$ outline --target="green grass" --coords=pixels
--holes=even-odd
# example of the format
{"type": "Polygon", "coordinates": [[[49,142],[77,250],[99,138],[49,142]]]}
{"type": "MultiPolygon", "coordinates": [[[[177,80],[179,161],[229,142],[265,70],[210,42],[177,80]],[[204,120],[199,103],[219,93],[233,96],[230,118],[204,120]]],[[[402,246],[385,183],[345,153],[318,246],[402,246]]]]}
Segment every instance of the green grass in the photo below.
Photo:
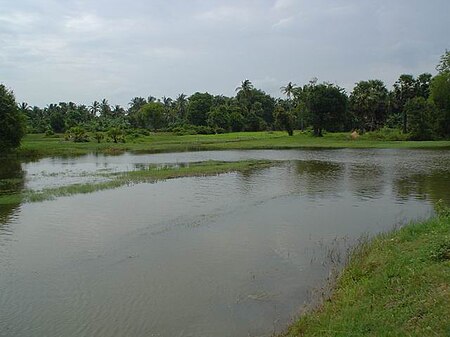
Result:
{"type": "Polygon", "coordinates": [[[284,132],[246,132],[211,135],[190,135],[178,136],[168,133],[159,133],[148,136],[142,136],[135,138],[128,138],[126,143],[118,143],[106,142],[98,143],[94,141],[83,143],[76,143],[64,140],[63,136],[57,137],[46,137],[40,134],[26,135],[18,152],[21,157],[64,156],[72,156],[95,152],[96,153],[116,154],[127,151],[151,153],[156,152],[167,152],[209,150],[246,149],[284,149],[307,148],[450,148],[450,141],[404,141],[382,140],[375,139],[371,134],[364,135],[355,140],[350,140],[349,133],[329,133],[319,138],[313,137],[309,134],[296,131],[294,136],[290,137],[284,132]]]}
{"type": "Polygon", "coordinates": [[[97,191],[116,188],[121,186],[145,182],[151,182],[182,177],[197,176],[209,176],[229,172],[246,172],[271,166],[275,164],[275,162],[263,160],[250,160],[246,161],[231,162],[211,161],[192,163],[188,165],[179,167],[166,167],[162,168],[151,165],[148,169],[101,175],[110,179],[103,182],[83,184],[76,184],[52,188],[47,188],[40,191],[26,190],[19,194],[13,194],[0,196],[0,205],[13,204],[23,202],[36,202],[53,199],[57,197],[79,194],[91,193],[97,191]]]}
{"type": "Polygon", "coordinates": [[[314,311],[308,312],[290,327],[286,336],[418,336],[450,336],[450,218],[448,214],[420,223],[412,224],[392,233],[379,235],[374,239],[359,246],[351,256],[348,264],[340,275],[334,288],[333,295],[314,311]]]}

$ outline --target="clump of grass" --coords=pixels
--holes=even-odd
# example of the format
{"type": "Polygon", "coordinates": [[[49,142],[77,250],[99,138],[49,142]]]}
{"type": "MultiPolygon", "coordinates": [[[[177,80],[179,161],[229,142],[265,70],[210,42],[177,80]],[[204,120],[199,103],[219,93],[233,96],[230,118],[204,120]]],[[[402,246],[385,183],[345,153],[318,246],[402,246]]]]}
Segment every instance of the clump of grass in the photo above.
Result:
{"type": "Polygon", "coordinates": [[[450,336],[450,330],[450,261],[450,216],[438,216],[427,221],[409,225],[392,233],[382,234],[369,241],[365,241],[352,253],[347,265],[337,279],[332,296],[317,309],[307,313],[291,326],[285,336],[450,336]]]}
{"type": "Polygon", "coordinates": [[[364,139],[380,141],[405,141],[409,140],[410,136],[410,134],[405,133],[407,134],[402,133],[402,131],[398,129],[388,128],[387,127],[374,131],[368,132],[362,135],[360,139],[364,139]]]}
{"type": "Polygon", "coordinates": [[[127,185],[145,182],[153,182],[161,180],[193,176],[207,176],[230,172],[244,172],[257,169],[265,168],[275,164],[274,162],[263,160],[247,160],[249,161],[228,162],[214,161],[198,162],[176,167],[163,167],[151,166],[146,169],[117,173],[102,174],[102,176],[110,180],[96,183],[82,184],[76,184],[65,186],[44,189],[40,191],[26,191],[19,195],[11,196],[5,196],[4,199],[0,198],[0,203],[10,203],[20,200],[26,202],[36,202],[53,199],[57,197],[68,196],[78,194],[90,193],[102,190],[111,189],[127,185]]]}

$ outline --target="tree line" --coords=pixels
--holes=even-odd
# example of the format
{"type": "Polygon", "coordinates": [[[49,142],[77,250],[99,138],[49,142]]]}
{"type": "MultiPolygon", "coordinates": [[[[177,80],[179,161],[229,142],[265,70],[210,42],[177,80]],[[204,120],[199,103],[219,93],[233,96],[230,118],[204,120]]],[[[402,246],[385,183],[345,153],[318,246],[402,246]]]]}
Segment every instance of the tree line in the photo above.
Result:
{"type": "MultiPolygon", "coordinates": [[[[438,73],[433,77],[429,72],[415,76],[407,74],[400,75],[390,91],[381,80],[374,79],[357,82],[350,94],[336,84],[324,82],[320,83],[315,79],[300,87],[291,82],[280,88],[286,98],[274,98],[256,87],[246,78],[237,89],[234,97],[197,92],[190,96],[181,93],[176,98],[134,97],[125,108],[119,105],[111,106],[107,100],[95,101],[89,106],[66,102],[51,104],[43,108],[22,103],[14,107],[14,95],[1,84],[0,88],[0,119],[5,119],[7,115],[16,114],[19,127],[8,127],[8,123],[2,122],[2,142],[13,137],[7,133],[17,131],[19,141],[22,133],[66,133],[68,137],[76,141],[88,140],[86,132],[96,133],[96,141],[101,141],[106,131],[115,142],[124,139],[123,134],[133,132],[166,131],[178,134],[204,134],[245,131],[286,130],[291,136],[294,129],[305,130],[310,129],[313,135],[322,136],[324,131],[337,132],[357,130],[361,133],[386,128],[397,128],[414,140],[450,138],[450,52],[446,50],[436,68],[438,73]]],[[[12,140],[7,146],[16,146],[18,141],[12,140]]]]}

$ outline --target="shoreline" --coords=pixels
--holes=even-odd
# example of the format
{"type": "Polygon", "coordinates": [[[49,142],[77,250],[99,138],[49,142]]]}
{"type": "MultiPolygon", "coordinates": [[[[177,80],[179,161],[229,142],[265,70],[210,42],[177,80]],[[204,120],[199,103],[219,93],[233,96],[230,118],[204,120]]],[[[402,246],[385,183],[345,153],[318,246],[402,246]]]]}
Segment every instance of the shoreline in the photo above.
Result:
{"type": "Polygon", "coordinates": [[[329,133],[321,137],[315,137],[298,131],[291,137],[284,132],[278,131],[270,132],[245,132],[211,135],[194,135],[178,136],[173,134],[161,133],[127,139],[125,143],[104,142],[100,143],[94,142],[76,143],[64,140],[64,135],[46,137],[41,134],[33,134],[25,136],[21,147],[14,151],[11,155],[21,159],[39,158],[61,156],[73,156],[96,153],[115,155],[126,152],[141,153],[157,153],[218,150],[297,149],[338,149],[347,148],[370,149],[433,149],[450,150],[450,140],[426,141],[380,140],[369,139],[365,135],[355,140],[348,139],[348,133],[329,133]]]}
{"type": "Polygon", "coordinates": [[[283,337],[306,336],[447,336],[450,332],[450,323],[447,319],[450,315],[450,240],[450,210],[438,204],[438,215],[424,221],[411,223],[399,229],[386,233],[382,233],[357,245],[352,251],[345,266],[338,274],[335,282],[330,283],[331,295],[315,308],[305,312],[289,326],[283,337]]]}

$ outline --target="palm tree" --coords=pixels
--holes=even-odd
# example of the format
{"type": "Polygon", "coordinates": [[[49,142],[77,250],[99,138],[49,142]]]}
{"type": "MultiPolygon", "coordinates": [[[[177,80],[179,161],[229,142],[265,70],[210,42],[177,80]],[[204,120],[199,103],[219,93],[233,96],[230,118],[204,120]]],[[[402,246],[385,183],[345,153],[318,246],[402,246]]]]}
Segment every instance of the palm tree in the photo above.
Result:
{"type": "Polygon", "coordinates": [[[280,87],[281,92],[287,96],[288,98],[288,100],[290,100],[292,95],[294,94],[296,86],[296,84],[294,84],[291,82],[290,82],[285,86],[280,87]]]}
{"type": "Polygon", "coordinates": [[[245,80],[241,82],[241,86],[237,87],[235,90],[235,91],[240,92],[247,93],[251,91],[254,88],[253,85],[250,80],[246,79],[245,80]]]}
{"type": "Polygon", "coordinates": [[[100,103],[98,101],[94,101],[90,107],[89,105],[89,109],[90,113],[94,116],[97,116],[99,111],[100,111],[100,103]]]}
{"type": "Polygon", "coordinates": [[[237,99],[241,102],[248,112],[250,112],[252,91],[254,87],[250,80],[246,79],[245,80],[241,82],[241,86],[238,87],[234,90],[238,92],[237,99]],[[238,97],[241,96],[241,98],[238,97]]]}
{"type": "Polygon", "coordinates": [[[25,102],[21,102],[23,103],[19,104],[19,109],[24,113],[25,113],[31,110],[31,107],[25,102]]]}
{"type": "Polygon", "coordinates": [[[125,110],[119,105],[115,105],[112,111],[112,114],[117,117],[118,116],[125,115],[125,110]]]}
{"type": "Polygon", "coordinates": [[[183,120],[185,119],[186,115],[187,97],[186,95],[182,93],[183,94],[178,95],[177,99],[175,101],[175,105],[180,119],[183,120]]]}
{"type": "Polygon", "coordinates": [[[139,111],[147,102],[145,98],[141,97],[133,97],[129,104],[128,114],[131,115],[139,111]]]}
{"type": "Polygon", "coordinates": [[[103,99],[100,104],[100,107],[101,115],[105,117],[110,115],[111,111],[111,108],[107,99],[103,99]]]}
{"type": "Polygon", "coordinates": [[[165,107],[166,108],[170,108],[170,107],[172,104],[172,99],[169,97],[163,96],[162,99],[163,104],[165,107]]]}

